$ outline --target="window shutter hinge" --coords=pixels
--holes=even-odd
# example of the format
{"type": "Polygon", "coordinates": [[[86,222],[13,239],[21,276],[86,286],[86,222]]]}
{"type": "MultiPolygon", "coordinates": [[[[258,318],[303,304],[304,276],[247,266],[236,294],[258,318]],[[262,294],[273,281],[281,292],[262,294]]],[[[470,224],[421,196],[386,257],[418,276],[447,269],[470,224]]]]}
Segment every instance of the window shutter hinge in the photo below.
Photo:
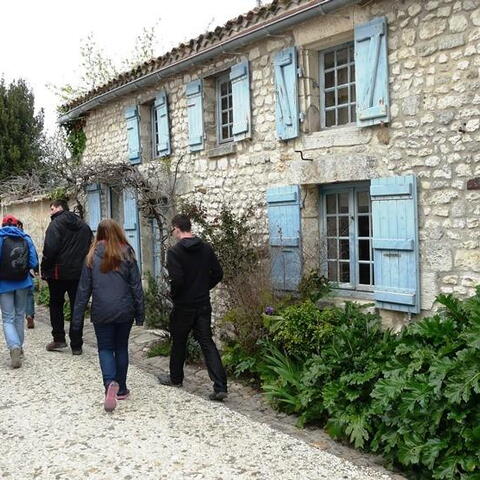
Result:
{"type": "Polygon", "coordinates": [[[298,67],[297,70],[297,74],[298,78],[303,78],[304,74],[303,69],[302,67],[298,67]]]}
{"type": "Polygon", "coordinates": [[[303,112],[299,112],[299,120],[300,122],[304,122],[305,120],[305,113],[303,112]]]}

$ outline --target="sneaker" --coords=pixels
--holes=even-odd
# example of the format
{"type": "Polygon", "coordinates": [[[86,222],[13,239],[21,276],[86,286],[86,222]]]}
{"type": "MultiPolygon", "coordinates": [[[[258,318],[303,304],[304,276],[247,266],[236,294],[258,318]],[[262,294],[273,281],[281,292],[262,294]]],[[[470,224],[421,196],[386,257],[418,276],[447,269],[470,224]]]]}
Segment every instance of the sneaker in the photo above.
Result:
{"type": "Polygon", "coordinates": [[[106,395],[105,394],[104,407],[105,411],[110,412],[111,412],[116,408],[117,404],[117,395],[119,388],[119,386],[117,382],[113,381],[108,384],[106,395]]]}
{"type": "Polygon", "coordinates": [[[83,352],[81,347],[79,348],[72,348],[72,355],[82,355],[83,352]]]}
{"type": "Polygon", "coordinates": [[[11,362],[11,364],[12,368],[17,368],[21,367],[22,363],[22,349],[20,348],[14,348],[10,350],[11,362]]]}
{"type": "Polygon", "coordinates": [[[228,397],[228,393],[224,391],[220,391],[218,392],[214,391],[209,395],[209,399],[212,401],[217,401],[221,402],[228,397]]]}
{"type": "Polygon", "coordinates": [[[158,380],[160,384],[167,386],[175,387],[178,388],[182,387],[183,383],[173,383],[170,377],[170,375],[166,374],[159,374],[157,377],[158,380]]]}
{"type": "Polygon", "coordinates": [[[34,317],[32,316],[28,316],[26,317],[27,323],[27,327],[28,329],[32,329],[35,328],[34,317]]]}
{"type": "Polygon", "coordinates": [[[67,348],[67,346],[66,342],[61,342],[53,341],[46,345],[46,350],[49,351],[60,351],[63,349],[67,348]]]}
{"type": "Polygon", "coordinates": [[[130,394],[130,392],[127,388],[126,390],[122,392],[118,392],[116,397],[118,401],[119,400],[124,400],[128,398],[130,394]]]}

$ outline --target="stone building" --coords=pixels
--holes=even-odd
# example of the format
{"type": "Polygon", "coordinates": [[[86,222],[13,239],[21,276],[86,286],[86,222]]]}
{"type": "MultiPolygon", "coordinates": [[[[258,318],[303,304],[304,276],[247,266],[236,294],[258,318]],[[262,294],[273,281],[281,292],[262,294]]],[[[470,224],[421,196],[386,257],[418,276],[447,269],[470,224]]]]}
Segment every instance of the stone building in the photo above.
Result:
{"type": "MultiPolygon", "coordinates": [[[[257,226],[268,237],[273,257],[272,279],[279,289],[294,290],[303,272],[317,264],[334,284],[337,297],[375,301],[387,323],[399,325],[414,315],[431,312],[437,293],[469,295],[480,281],[480,174],[479,149],[480,115],[480,7],[478,0],[279,0],[251,11],[127,73],[70,104],[61,122],[84,118],[87,144],[84,156],[85,162],[130,161],[142,168],[150,162],[179,162],[177,195],[207,206],[213,216],[225,201],[240,212],[253,203],[257,226]]],[[[154,269],[158,255],[148,220],[139,221],[132,194],[109,191],[108,186],[94,185],[88,193],[92,227],[104,215],[123,221],[146,269],[154,269]]]]}

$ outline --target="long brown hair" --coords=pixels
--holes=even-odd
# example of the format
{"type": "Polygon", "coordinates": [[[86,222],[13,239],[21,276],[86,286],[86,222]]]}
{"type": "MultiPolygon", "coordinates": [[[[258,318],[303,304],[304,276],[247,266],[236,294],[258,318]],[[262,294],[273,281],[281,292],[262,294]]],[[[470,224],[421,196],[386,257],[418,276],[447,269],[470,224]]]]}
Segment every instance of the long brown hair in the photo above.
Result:
{"type": "Polygon", "coordinates": [[[104,243],[105,249],[100,269],[103,274],[113,270],[118,270],[122,261],[128,259],[134,259],[134,252],[127,239],[124,232],[117,222],[111,219],[104,219],[98,224],[96,236],[87,255],[87,266],[91,268],[93,264],[93,260],[96,249],[100,242],[104,243]]]}

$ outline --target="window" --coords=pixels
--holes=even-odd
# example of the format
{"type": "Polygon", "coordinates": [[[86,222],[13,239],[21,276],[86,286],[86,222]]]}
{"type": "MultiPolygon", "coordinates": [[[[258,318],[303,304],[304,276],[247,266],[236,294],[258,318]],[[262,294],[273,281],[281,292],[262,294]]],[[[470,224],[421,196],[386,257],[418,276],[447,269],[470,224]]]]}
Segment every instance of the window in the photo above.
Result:
{"type": "Polygon", "coordinates": [[[151,109],[151,113],[152,117],[151,121],[152,127],[152,146],[153,158],[157,158],[159,155],[158,147],[159,143],[159,120],[158,109],[153,105],[151,109]]]}
{"type": "Polygon", "coordinates": [[[340,288],[345,288],[370,291],[374,283],[372,243],[372,224],[371,203],[368,184],[341,189],[336,189],[328,187],[322,190],[323,229],[326,240],[326,273],[330,281],[337,283],[340,288]]]}
{"type": "Polygon", "coordinates": [[[216,85],[216,113],[217,135],[218,143],[223,143],[233,141],[233,108],[232,85],[230,78],[230,73],[227,73],[217,78],[216,85]]]}
{"type": "Polygon", "coordinates": [[[352,42],[321,52],[320,53],[320,81],[321,127],[328,127],[337,126],[355,122],[356,120],[356,101],[355,78],[354,48],[352,42]]]}

